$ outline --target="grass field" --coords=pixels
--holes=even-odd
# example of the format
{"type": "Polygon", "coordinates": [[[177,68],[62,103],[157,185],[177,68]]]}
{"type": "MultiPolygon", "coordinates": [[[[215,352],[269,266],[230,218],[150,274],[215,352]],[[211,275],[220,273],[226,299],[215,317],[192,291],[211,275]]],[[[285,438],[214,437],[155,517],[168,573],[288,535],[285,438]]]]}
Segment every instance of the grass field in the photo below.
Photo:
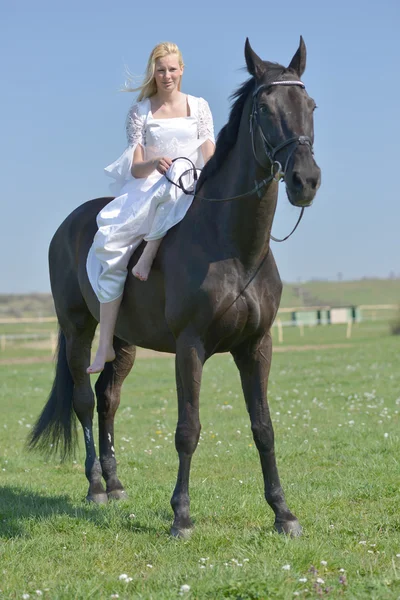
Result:
{"type": "MultiPolygon", "coordinates": [[[[173,516],[168,504],[175,482],[178,461],[173,442],[176,410],[173,358],[139,359],[125,386],[116,424],[116,448],[120,476],[130,496],[128,501],[100,506],[85,505],[86,486],[82,441],[74,462],[62,463],[24,452],[24,439],[45,401],[53,379],[52,364],[0,364],[1,443],[0,452],[0,598],[38,597],[37,589],[48,599],[93,598],[206,598],[259,599],[320,598],[398,599],[400,595],[400,502],[399,485],[400,337],[388,337],[386,324],[368,323],[355,326],[352,339],[345,339],[345,326],[306,328],[301,338],[297,329],[284,330],[284,343],[275,351],[268,395],[275,429],[278,466],[289,506],[303,525],[304,537],[290,540],[273,532],[273,514],[263,499],[262,478],[235,367],[229,355],[213,357],[205,367],[201,400],[202,436],[193,461],[191,484],[192,515],[196,528],[189,541],[171,539],[168,532],[173,516]],[[124,573],[132,580],[119,580],[124,573]]],[[[26,356],[43,356],[40,350],[25,348],[26,356]]],[[[9,350],[3,360],[16,358],[9,350]]]]}
{"type": "Polygon", "coordinates": [[[352,281],[311,281],[299,284],[285,283],[283,287],[283,291],[281,307],[303,306],[304,305],[356,306],[364,304],[370,305],[379,304],[400,304],[400,279],[363,279],[352,281]]]}

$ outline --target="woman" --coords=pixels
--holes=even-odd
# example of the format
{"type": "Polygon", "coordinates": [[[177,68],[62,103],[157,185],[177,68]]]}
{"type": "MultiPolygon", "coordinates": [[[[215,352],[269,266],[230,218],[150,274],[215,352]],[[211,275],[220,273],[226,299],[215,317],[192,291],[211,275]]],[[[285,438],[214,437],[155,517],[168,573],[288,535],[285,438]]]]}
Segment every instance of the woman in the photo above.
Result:
{"type": "MultiPolygon", "coordinates": [[[[105,363],[114,360],[115,355],[112,342],[115,325],[127,274],[127,266],[132,253],[144,239],[147,243],[141,257],[132,270],[133,275],[143,281],[147,279],[158,248],[166,232],[184,217],[194,197],[186,194],[167,180],[175,181],[192,166],[188,161],[180,160],[173,163],[172,159],[183,156],[192,160],[196,167],[201,168],[214,153],[214,137],[212,116],[206,100],[183,94],[180,90],[184,66],[181,53],[175,43],[159,43],[151,52],[143,85],[134,91],[140,90],[137,102],[130,109],[127,120],[128,148],[118,160],[106,168],[106,173],[116,180],[113,192],[118,196],[100,212],[97,218],[98,230],[87,258],[87,269],[90,282],[100,302],[100,337],[98,350],[92,364],[87,370],[88,374],[102,372],[105,363]]],[[[186,190],[193,182],[193,173],[182,176],[186,190]]]]}

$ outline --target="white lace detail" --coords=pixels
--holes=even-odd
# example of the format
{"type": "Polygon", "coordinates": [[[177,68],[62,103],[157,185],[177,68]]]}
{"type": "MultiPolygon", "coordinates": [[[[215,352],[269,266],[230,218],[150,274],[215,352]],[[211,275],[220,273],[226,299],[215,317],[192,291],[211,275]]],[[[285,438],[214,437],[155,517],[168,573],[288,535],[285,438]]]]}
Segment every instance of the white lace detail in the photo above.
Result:
{"type": "Polygon", "coordinates": [[[215,143],[214,131],[213,120],[211,112],[207,101],[200,96],[198,104],[198,125],[199,137],[203,137],[210,140],[215,143]]]}
{"type": "Polygon", "coordinates": [[[141,115],[139,103],[133,104],[128,113],[126,121],[126,132],[128,144],[129,147],[136,146],[138,144],[145,145],[145,120],[142,114],[141,115]]]}

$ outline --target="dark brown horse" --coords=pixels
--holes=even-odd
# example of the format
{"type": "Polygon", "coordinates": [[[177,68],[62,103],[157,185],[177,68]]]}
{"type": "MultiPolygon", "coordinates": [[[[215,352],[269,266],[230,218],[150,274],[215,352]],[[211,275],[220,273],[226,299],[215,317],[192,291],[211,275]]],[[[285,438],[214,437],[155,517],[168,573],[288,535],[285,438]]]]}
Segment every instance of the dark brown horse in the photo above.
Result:
{"type": "MultiPolygon", "coordinates": [[[[135,345],[176,354],[176,380],[178,400],[178,420],[175,439],[179,460],[177,482],[171,501],[175,517],[172,528],[173,535],[186,535],[192,526],[189,514],[189,477],[191,460],[200,437],[199,396],[203,364],[214,353],[230,351],[240,372],[242,386],[256,446],[259,452],[265,487],[265,497],[275,514],[275,526],[278,531],[295,535],[301,532],[299,522],[287,506],[279,479],[274,452],[274,436],[266,395],[272,352],[270,330],[280,303],[281,282],[270,247],[270,234],[277,201],[279,177],[284,175],[288,198],[293,205],[303,207],[310,205],[320,184],[320,170],[312,157],[314,104],[300,80],[306,64],[306,49],[301,37],[299,47],[288,68],[260,60],[246,40],[245,55],[250,78],[236,93],[228,123],[219,134],[215,154],[204,169],[197,186],[197,195],[183,221],[173,228],[164,239],[148,281],[140,282],[129,273],[114,337],[115,361],[107,364],[95,383],[99,421],[99,459],[96,454],[92,428],[95,399],[86,370],[90,362],[91,345],[99,317],[99,303],[89,283],[86,271],[86,257],[96,231],[96,215],[111,198],[94,199],[77,208],[60,226],[51,242],[49,256],[52,291],[60,328],[56,374],[51,394],[30,438],[31,447],[39,446],[47,452],[58,448],[65,457],[72,449],[76,437],[74,412],[82,425],[86,449],[86,476],[89,482],[87,499],[99,503],[125,496],[124,488],[117,476],[114,446],[114,417],[120,401],[121,385],[135,362],[135,345]]],[[[142,247],[133,254],[131,266],[138,260],[142,247]]]]}

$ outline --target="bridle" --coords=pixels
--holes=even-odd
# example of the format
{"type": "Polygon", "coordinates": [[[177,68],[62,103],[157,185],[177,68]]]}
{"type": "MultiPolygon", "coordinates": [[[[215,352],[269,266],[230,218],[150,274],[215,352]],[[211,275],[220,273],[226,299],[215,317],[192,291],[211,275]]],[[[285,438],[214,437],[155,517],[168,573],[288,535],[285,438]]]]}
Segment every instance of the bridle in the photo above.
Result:
{"type": "MultiPolygon", "coordinates": [[[[287,170],[289,162],[298,146],[307,144],[313,155],[313,146],[311,138],[304,136],[291,137],[274,147],[272,145],[266,137],[260,123],[260,116],[258,102],[258,96],[260,92],[274,86],[286,86],[293,85],[305,88],[304,83],[299,80],[286,80],[282,81],[275,81],[268,83],[259,85],[253,93],[253,102],[252,111],[250,117],[250,130],[251,142],[254,159],[261,168],[265,169],[265,165],[261,163],[257,156],[255,145],[254,133],[257,129],[262,140],[265,154],[270,162],[271,166],[270,176],[262,181],[260,186],[257,191],[257,195],[261,198],[261,189],[272,180],[279,182],[284,180],[285,174],[287,170]],[[295,144],[288,155],[283,170],[281,163],[276,158],[276,154],[291,144],[295,144]]],[[[296,230],[304,214],[304,208],[302,206],[299,217],[292,231],[285,237],[279,240],[270,234],[272,240],[278,242],[286,241],[296,230]]]]}
{"type": "Polygon", "coordinates": [[[313,146],[311,138],[307,136],[300,136],[289,138],[274,147],[272,145],[266,137],[260,123],[259,109],[257,100],[260,92],[274,86],[286,86],[293,85],[298,86],[304,89],[305,85],[299,80],[278,81],[262,84],[253,92],[253,102],[252,111],[250,117],[250,133],[254,158],[259,166],[264,169],[266,168],[259,160],[256,153],[254,139],[254,133],[257,128],[263,143],[264,151],[271,164],[271,177],[276,181],[283,180],[290,160],[298,145],[308,145],[313,154],[313,146]],[[276,160],[276,155],[290,144],[297,144],[289,154],[286,160],[284,169],[279,161],[276,160]]]}
{"type": "MultiPolygon", "coordinates": [[[[266,137],[260,123],[260,116],[258,102],[258,97],[260,92],[274,86],[288,86],[290,85],[299,86],[304,89],[305,87],[304,83],[299,80],[285,80],[281,81],[274,81],[257,86],[253,94],[253,99],[252,110],[250,116],[250,130],[251,144],[254,158],[257,164],[264,170],[267,168],[262,164],[258,158],[255,146],[255,133],[258,131],[262,141],[265,154],[270,163],[270,175],[260,182],[255,181],[255,185],[253,189],[243,194],[227,198],[205,198],[195,193],[195,187],[198,180],[197,170],[193,162],[186,157],[178,157],[172,160],[172,162],[183,159],[189,162],[192,166],[181,174],[177,183],[172,180],[164,172],[164,175],[168,181],[180,189],[187,195],[195,195],[196,198],[211,202],[217,202],[230,201],[243,198],[254,194],[255,192],[261,200],[263,188],[272,181],[278,182],[283,181],[291,158],[299,145],[308,145],[313,155],[313,146],[311,138],[307,136],[303,136],[292,137],[282,142],[274,147],[266,137]],[[283,149],[292,144],[294,145],[287,157],[284,168],[278,160],[276,160],[276,155],[283,149]],[[190,189],[186,189],[183,183],[183,177],[190,172],[193,172],[193,187],[190,189]]],[[[305,209],[302,206],[299,218],[291,232],[284,239],[278,239],[271,235],[270,236],[273,241],[282,242],[288,239],[296,230],[302,218],[305,209]]]]}

